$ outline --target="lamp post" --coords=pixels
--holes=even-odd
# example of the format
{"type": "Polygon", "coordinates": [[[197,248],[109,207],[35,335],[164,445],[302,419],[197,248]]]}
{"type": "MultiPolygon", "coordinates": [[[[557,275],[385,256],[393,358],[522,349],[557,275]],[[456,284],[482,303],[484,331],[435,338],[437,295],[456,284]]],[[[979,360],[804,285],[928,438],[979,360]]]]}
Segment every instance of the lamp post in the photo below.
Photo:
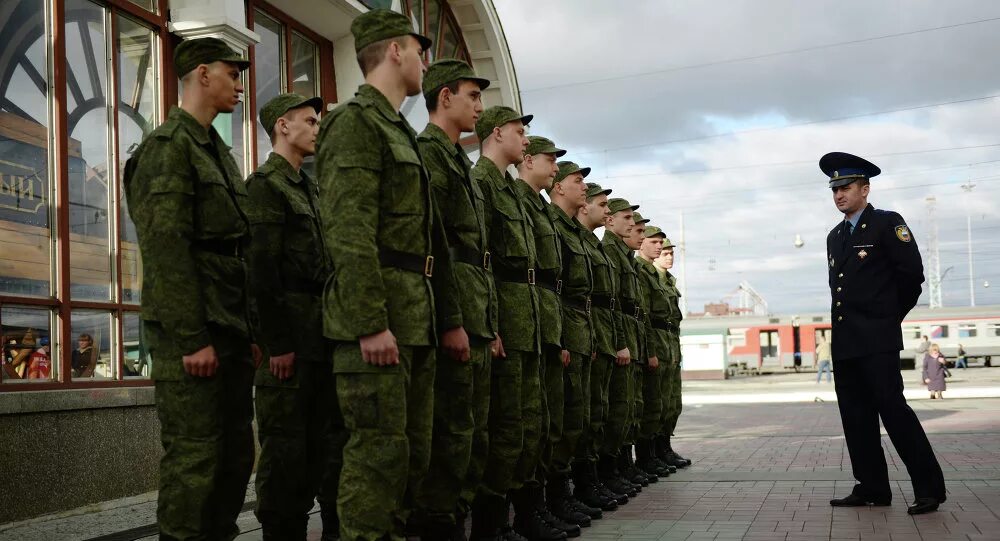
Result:
{"type": "MultiPolygon", "coordinates": [[[[969,203],[970,197],[966,197],[967,229],[967,252],[969,272],[969,283],[970,307],[975,307],[975,292],[973,262],[971,226],[971,214],[969,210],[969,203]]],[[[966,183],[960,186],[966,194],[970,194],[975,185],[970,180],[966,183]]]]}

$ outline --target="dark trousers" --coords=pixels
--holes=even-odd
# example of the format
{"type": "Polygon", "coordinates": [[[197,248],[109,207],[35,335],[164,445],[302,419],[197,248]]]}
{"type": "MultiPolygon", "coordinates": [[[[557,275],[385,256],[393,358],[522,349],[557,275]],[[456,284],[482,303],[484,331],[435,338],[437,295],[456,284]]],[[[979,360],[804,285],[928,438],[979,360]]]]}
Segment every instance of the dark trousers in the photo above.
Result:
{"type": "Polygon", "coordinates": [[[854,489],[854,493],[872,500],[891,500],[887,466],[881,443],[879,424],[880,418],[912,481],[915,497],[933,497],[942,501],[946,498],[943,473],[917,416],[907,404],[903,395],[903,384],[897,351],[834,361],[835,388],[854,475],[859,484],[854,489]]]}

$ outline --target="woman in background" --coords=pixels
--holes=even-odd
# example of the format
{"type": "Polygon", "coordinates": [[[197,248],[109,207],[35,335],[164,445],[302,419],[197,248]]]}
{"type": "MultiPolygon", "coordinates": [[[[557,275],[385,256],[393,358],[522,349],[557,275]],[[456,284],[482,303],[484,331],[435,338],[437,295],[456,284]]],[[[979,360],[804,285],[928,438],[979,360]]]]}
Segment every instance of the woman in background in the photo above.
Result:
{"type": "Polygon", "coordinates": [[[942,392],[946,390],[945,375],[945,358],[941,355],[939,345],[933,342],[929,347],[927,353],[924,358],[922,376],[924,382],[930,392],[930,399],[943,399],[942,392]]]}

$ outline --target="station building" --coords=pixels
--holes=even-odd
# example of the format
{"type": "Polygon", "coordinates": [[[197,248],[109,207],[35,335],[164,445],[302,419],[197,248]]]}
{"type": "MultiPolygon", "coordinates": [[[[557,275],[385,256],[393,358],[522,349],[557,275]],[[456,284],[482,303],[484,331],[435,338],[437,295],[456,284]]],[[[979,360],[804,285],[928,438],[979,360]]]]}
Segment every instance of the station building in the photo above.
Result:
{"type": "MultiPolygon", "coordinates": [[[[276,94],[288,91],[323,97],[327,111],[353,96],[362,79],[349,29],[353,19],[370,8],[388,7],[410,16],[415,30],[435,40],[426,61],[448,57],[466,59],[491,85],[483,97],[485,104],[520,107],[516,76],[500,21],[491,0],[2,0],[0,6],[0,337],[3,343],[0,376],[0,471],[0,524],[155,489],[156,467],[160,450],[148,356],[141,341],[139,307],[143,273],[134,230],[123,194],[121,172],[131,152],[178,101],[178,80],[172,68],[172,51],[182,40],[206,36],[219,37],[252,62],[242,76],[246,90],[241,108],[214,121],[245,175],[264,162],[270,150],[269,139],[256,120],[259,107],[276,94]]],[[[406,100],[402,110],[418,132],[428,119],[420,96],[406,100]]],[[[462,140],[471,151],[477,144],[472,138],[462,140]]]]}

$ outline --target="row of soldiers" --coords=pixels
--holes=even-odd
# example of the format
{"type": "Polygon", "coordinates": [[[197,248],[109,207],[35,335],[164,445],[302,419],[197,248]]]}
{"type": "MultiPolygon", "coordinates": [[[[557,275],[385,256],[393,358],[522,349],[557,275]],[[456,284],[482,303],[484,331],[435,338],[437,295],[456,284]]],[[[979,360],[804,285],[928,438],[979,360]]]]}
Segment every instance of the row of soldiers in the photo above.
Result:
{"type": "Polygon", "coordinates": [[[238,106],[246,62],[214,37],[185,41],[176,48],[174,62],[182,83],[182,105],[135,150],[125,169],[125,190],[144,260],[143,337],[151,354],[163,448],[158,513],[162,539],[233,539],[254,461],[252,424],[255,406],[260,444],[256,513],[266,539],[305,539],[310,508],[319,500],[324,539],[377,540],[417,535],[426,540],[465,539],[466,518],[471,515],[473,539],[565,540],[638,494],[642,487],[691,463],[671,450],[670,437],[680,412],[679,296],[672,275],[673,246],[658,227],[649,226],[630,203],[585,180],[591,169],[560,159],[566,152],[547,138],[524,135],[531,118],[505,106],[483,109],[481,94],[490,84],[460,60],[442,60],[425,67],[422,57],[431,40],[414,32],[406,16],[387,10],[371,10],[351,24],[364,81],[354,98],[321,119],[322,100],[282,93],[261,107],[259,120],[274,146],[268,160],[245,181],[211,121],[238,106]],[[398,111],[405,97],[424,95],[431,120],[419,136],[398,111]],[[481,155],[474,167],[458,140],[472,130],[481,141],[481,155]],[[302,170],[303,161],[315,154],[318,183],[302,170]]]}

